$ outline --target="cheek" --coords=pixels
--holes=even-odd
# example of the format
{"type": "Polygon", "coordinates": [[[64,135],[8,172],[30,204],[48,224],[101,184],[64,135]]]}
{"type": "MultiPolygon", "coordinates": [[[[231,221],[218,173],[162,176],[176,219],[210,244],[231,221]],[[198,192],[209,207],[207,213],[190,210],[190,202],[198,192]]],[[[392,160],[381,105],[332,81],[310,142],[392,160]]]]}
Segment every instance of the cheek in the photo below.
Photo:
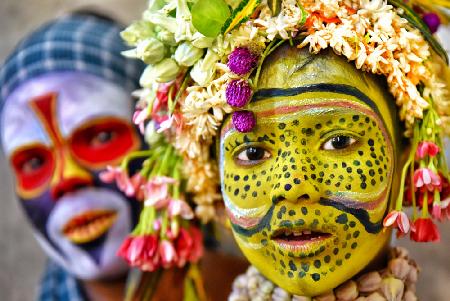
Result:
{"type": "Polygon", "coordinates": [[[269,199],[270,185],[271,177],[268,170],[263,167],[258,168],[254,170],[245,170],[229,167],[231,168],[225,168],[223,176],[222,193],[235,205],[241,208],[247,209],[259,207],[270,203],[269,199]]]}
{"type": "Polygon", "coordinates": [[[55,205],[55,203],[52,199],[48,190],[36,197],[29,199],[23,200],[25,199],[20,199],[23,207],[26,213],[28,218],[31,222],[34,227],[44,234],[46,233],[46,226],[48,218],[55,205]]]}
{"type": "MultiPolygon", "coordinates": [[[[314,182],[321,188],[325,195],[331,195],[337,192],[347,194],[351,197],[357,195],[361,197],[360,201],[368,201],[371,197],[370,195],[378,196],[387,189],[392,171],[392,151],[386,141],[388,137],[386,137],[378,126],[375,121],[367,117],[356,115],[352,117],[342,117],[335,121],[329,120],[323,125],[319,123],[316,127],[327,129],[337,125],[341,126],[358,133],[360,137],[355,145],[350,147],[348,152],[340,153],[336,151],[314,151],[309,146],[313,139],[320,139],[316,129],[316,134],[313,138],[301,137],[301,146],[295,151],[301,154],[300,163],[304,178],[314,182]]],[[[315,129],[305,129],[306,133],[309,130],[313,131],[315,129]]]]}

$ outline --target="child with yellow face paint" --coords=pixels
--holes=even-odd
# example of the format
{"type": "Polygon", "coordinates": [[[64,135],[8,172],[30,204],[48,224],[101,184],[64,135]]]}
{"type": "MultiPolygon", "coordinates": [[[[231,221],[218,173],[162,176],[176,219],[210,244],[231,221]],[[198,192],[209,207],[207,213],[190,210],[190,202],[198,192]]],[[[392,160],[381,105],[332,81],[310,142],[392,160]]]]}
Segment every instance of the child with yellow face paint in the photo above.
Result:
{"type": "Polygon", "coordinates": [[[231,118],[225,121],[221,132],[220,157],[222,192],[235,237],[244,254],[258,270],[276,284],[297,295],[315,296],[331,289],[348,279],[370,264],[383,259],[390,237],[390,231],[383,231],[383,219],[397,194],[400,177],[397,166],[402,164],[400,152],[403,148],[396,110],[384,83],[378,78],[361,72],[343,59],[330,52],[314,55],[286,44],[280,47],[266,59],[262,68],[258,87],[254,90],[253,99],[247,108],[256,114],[257,126],[250,132],[242,134],[229,125],[231,118]]]}
{"type": "MultiPolygon", "coordinates": [[[[204,222],[221,218],[220,212],[225,211],[235,239],[252,267],[236,279],[229,300],[415,300],[416,265],[402,249],[389,249],[392,225],[400,236],[409,234],[414,241],[439,241],[439,234],[433,221],[448,219],[448,174],[441,142],[442,130],[448,122],[448,102],[444,83],[438,76],[438,69],[448,61],[446,53],[432,35],[436,19],[427,6],[409,6],[400,1],[353,0],[349,1],[244,1],[198,1],[191,6],[185,1],[170,3],[152,1],[142,22],[132,24],[122,35],[133,48],[125,55],[138,58],[149,64],[141,77],[140,106],[141,125],[155,131],[146,137],[165,152],[170,167],[159,168],[158,161],[149,156],[143,176],[151,182],[162,176],[172,179],[168,189],[170,198],[179,197],[193,206],[196,218],[204,222]],[[157,57],[141,50],[162,48],[167,52],[157,57]],[[405,204],[413,207],[411,217],[402,209],[405,204]],[[150,31],[141,31],[144,24],[150,31]]],[[[171,210],[170,202],[162,203],[147,202],[147,212],[134,233],[137,237],[153,235],[166,242],[175,225],[189,228],[185,217],[166,217],[171,210]],[[156,229],[144,226],[160,220],[164,226],[156,229]]]]}

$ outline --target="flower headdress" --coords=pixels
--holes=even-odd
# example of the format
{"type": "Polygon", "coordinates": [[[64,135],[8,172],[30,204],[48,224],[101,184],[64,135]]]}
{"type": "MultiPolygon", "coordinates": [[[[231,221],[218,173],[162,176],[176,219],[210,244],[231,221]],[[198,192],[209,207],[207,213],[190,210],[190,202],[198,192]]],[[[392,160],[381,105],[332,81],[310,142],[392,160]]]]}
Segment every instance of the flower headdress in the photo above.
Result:
{"type": "Polygon", "coordinates": [[[450,128],[450,112],[444,84],[438,77],[440,65],[437,61],[448,62],[446,53],[432,35],[438,24],[446,16],[428,12],[429,1],[410,1],[409,6],[401,0],[285,0],[281,1],[259,0],[228,1],[224,0],[152,0],[140,21],[135,22],[122,33],[122,37],[134,48],[123,53],[127,57],[139,58],[148,64],[140,80],[142,88],[134,93],[139,99],[134,117],[152,150],[133,154],[117,169],[111,169],[106,175],[113,175],[126,191],[145,201],[141,221],[133,233],[134,236],[157,235],[163,251],[150,260],[131,254],[126,244],[120,253],[133,264],[152,271],[161,264],[166,267],[184,265],[186,261],[196,262],[199,248],[191,240],[195,235],[188,221],[195,216],[206,223],[215,217],[215,204],[221,200],[217,165],[210,149],[226,114],[232,114],[232,125],[240,132],[250,132],[257,122],[253,113],[244,109],[252,95],[252,87],[256,87],[263,60],[284,41],[301,48],[307,46],[312,54],[328,48],[354,62],[357,68],[367,72],[384,75],[399,107],[400,117],[405,123],[405,135],[411,139],[411,153],[402,173],[402,189],[393,211],[384,220],[384,226],[396,225],[402,234],[412,229],[411,238],[418,241],[438,240],[438,234],[430,217],[441,220],[449,216],[449,195],[448,173],[442,149],[441,130],[450,128]],[[141,171],[130,178],[124,173],[130,160],[137,157],[145,159],[141,171]],[[414,209],[411,227],[410,219],[402,209],[404,202],[410,202],[414,209]],[[181,251],[167,245],[177,243],[182,231],[184,236],[181,251]]]}

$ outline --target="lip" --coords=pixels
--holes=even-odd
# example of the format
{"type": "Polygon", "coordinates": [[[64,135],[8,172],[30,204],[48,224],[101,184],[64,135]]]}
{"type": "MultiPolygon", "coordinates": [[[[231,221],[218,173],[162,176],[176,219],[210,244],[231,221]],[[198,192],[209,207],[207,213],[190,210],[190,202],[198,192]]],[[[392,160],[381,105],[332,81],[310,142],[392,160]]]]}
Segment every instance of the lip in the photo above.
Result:
{"type": "Polygon", "coordinates": [[[307,256],[311,254],[317,255],[319,253],[325,250],[326,246],[333,240],[334,235],[330,233],[304,228],[282,228],[275,230],[271,236],[271,240],[283,250],[296,256],[307,256]]]}
{"type": "Polygon", "coordinates": [[[97,239],[107,232],[115,222],[117,218],[117,212],[114,210],[90,210],[74,216],[63,226],[61,232],[71,243],[80,244],[88,243],[97,239]]]}

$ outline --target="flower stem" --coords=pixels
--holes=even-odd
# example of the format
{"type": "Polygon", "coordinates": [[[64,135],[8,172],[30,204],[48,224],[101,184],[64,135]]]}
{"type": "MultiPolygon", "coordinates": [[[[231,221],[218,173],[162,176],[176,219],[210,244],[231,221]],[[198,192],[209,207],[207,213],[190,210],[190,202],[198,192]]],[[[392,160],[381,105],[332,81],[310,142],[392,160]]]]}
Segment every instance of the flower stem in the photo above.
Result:
{"type": "Polygon", "coordinates": [[[422,207],[422,216],[423,218],[427,218],[428,216],[428,190],[425,190],[423,202],[422,207]]]}
{"type": "Polygon", "coordinates": [[[397,198],[396,203],[396,209],[397,211],[401,211],[403,202],[404,195],[404,191],[405,185],[406,175],[408,168],[412,162],[411,156],[403,167],[402,172],[400,186],[400,191],[397,198]]]}

